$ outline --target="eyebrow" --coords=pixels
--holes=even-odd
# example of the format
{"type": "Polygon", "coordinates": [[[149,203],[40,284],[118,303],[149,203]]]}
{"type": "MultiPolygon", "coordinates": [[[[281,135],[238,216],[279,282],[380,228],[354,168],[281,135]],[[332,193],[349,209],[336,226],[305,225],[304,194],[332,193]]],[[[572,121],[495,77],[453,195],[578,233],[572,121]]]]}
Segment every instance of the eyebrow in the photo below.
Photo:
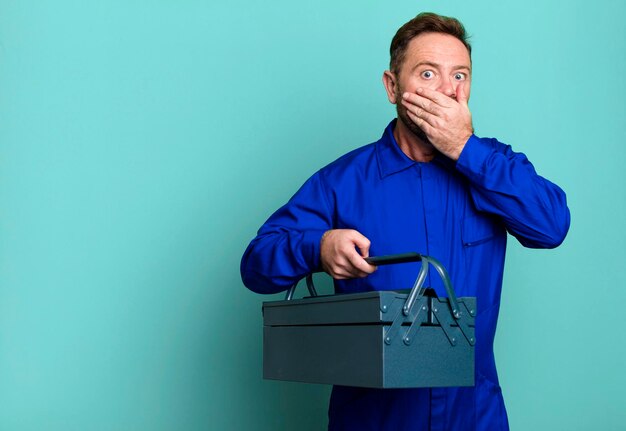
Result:
{"type": "MultiPolygon", "coordinates": [[[[417,69],[418,67],[426,65],[426,66],[430,66],[435,68],[439,68],[442,66],[439,64],[427,61],[423,61],[416,64],[412,69],[413,70],[417,69]]],[[[464,69],[468,71],[472,71],[470,67],[466,65],[457,65],[453,67],[453,70],[457,70],[464,69]]]]}

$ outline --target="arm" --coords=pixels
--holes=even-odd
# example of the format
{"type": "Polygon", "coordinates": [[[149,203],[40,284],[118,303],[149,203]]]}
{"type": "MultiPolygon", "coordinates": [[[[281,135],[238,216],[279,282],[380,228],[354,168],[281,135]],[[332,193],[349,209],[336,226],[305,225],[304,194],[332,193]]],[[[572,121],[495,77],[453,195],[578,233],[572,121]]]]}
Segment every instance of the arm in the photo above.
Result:
{"type": "Polygon", "coordinates": [[[518,239],[523,246],[534,248],[553,248],[562,243],[568,231],[570,222],[570,214],[567,206],[565,193],[556,185],[538,175],[524,154],[513,152],[510,146],[501,143],[494,139],[479,138],[472,134],[467,142],[457,162],[456,169],[470,180],[470,194],[477,210],[491,213],[500,216],[510,233],[518,239]]]}
{"type": "Polygon", "coordinates": [[[306,182],[288,203],[275,212],[261,228],[244,253],[240,267],[242,279],[245,285],[252,290],[259,293],[274,293],[285,290],[308,274],[322,269],[337,279],[357,277],[363,277],[374,271],[375,267],[366,263],[363,258],[368,256],[369,240],[357,231],[350,229],[333,229],[334,212],[326,194],[320,171],[306,182]]]}
{"type": "Polygon", "coordinates": [[[456,161],[456,169],[470,181],[470,193],[477,209],[497,215],[503,220],[509,232],[519,240],[523,246],[537,248],[552,248],[558,246],[564,239],[569,228],[570,220],[565,194],[559,187],[538,175],[524,154],[513,152],[510,146],[501,143],[494,139],[481,139],[474,135],[467,97],[462,86],[458,87],[455,99],[426,88],[419,88],[416,94],[404,93],[402,102],[407,109],[410,119],[424,131],[432,145],[449,158],[456,161]]]}

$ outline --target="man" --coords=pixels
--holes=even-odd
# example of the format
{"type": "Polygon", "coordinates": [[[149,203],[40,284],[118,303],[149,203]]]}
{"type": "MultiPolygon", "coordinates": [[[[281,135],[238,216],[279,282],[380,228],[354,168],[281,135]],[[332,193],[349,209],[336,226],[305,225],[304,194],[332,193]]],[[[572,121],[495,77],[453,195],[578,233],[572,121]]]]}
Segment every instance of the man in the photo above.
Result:
{"type": "MultiPolygon", "coordinates": [[[[314,174],[285,206],[272,215],[246,250],[241,263],[242,280],[253,292],[272,293],[286,289],[310,272],[324,270],[335,279],[335,290],[342,293],[411,287],[417,271],[413,265],[370,266],[364,257],[415,251],[438,258],[447,268],[458,296],[477,296],[478,308],[476,320],[475,386],[462,388],[378,389],[333,387],[329,410],[329,430],[507,430],[508,423],[494,363],[493,344],[500,301],[507,231],[527,247],[550,248],[560,245],[569,229],[569,212],[563,190],[538,175],[526,157],[494,139],[480,138],[474,135],[468,101],[471,83],[471,49],[461,23],[454,19],[424,12],[400,28],[392,41],[390,70],[384,72],[383,80],[389,101],[397,106],[398,118],[390,123],[379,141],[352,151],[314,174]]],[[[427,281],[440,295],[446,296],[441,281],[435,277],[427,281]]]]}

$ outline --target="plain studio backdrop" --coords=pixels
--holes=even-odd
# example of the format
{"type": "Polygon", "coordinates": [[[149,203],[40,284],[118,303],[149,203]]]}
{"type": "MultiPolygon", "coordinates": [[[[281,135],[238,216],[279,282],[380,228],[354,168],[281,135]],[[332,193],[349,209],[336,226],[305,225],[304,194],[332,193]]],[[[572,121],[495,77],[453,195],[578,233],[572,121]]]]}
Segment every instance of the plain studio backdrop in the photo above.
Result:
{"type": "Polygon", "coordinates": [[[573,220],[567,241],[557,250],[526,250],[510,238],[495,354],[511,425],[513,430],[623,430],[625,425],[626,182],[626,4],[622,1],[329,1],[305,2],[239,0],[11,1],[0,1],[0,430],[319,430],[325,428],[329,387],[261,380],[261,302],[283,296],[262,297],[246,290],[238,277],[240,256],[262,222],[316,170],[351,149],[376,141],[395,112],[386,99],[380,78],[388,63],[388,46],[397,28],[422,10],[460,17],[472,35],[474,71],[471,106],[477,135],[496,137],[528,155],[539,172],[566,190],[573,220]]]}

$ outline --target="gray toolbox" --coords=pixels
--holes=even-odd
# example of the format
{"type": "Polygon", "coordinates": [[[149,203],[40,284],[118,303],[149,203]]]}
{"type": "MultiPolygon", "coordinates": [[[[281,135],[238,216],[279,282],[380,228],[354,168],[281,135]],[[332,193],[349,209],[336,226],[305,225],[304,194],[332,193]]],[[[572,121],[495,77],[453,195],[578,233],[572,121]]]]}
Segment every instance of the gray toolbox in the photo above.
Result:
{"type": "Polygon", "coordinates": [[[445,268],[436,259],[416,253],[368,258],[371,264],[380,265],[421,261],[421,268],[411,291],[375,291],[361,293],[317,296],[310,275],[306,282],[312,297],[292,300],[295,284],[288,292],[285,300],[263,303],[264,332],[263,345],[263,371],[265,379],[379,388],[474,386],[474,321],[476,314],[476,297],[457,298],[445,268]],[[442,278],[448,297],[437,297],[433,289],[424,289],[423,285],[431,264],[442,278]]]}

